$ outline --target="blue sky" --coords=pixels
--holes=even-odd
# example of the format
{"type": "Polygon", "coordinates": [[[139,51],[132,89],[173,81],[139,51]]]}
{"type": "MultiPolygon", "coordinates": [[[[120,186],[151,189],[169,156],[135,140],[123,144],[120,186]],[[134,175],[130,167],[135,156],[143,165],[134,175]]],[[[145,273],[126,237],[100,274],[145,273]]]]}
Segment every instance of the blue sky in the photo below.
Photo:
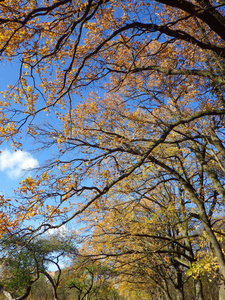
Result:
{"type": "MultiPolygon", "coordinates": [[[[36,150],[39,145],[34,143],[34,139],[30,137],[23,133],[21,142],[23,146],[23,151],[19,150],[15,152],[10,142],[5,142],[0,145],[0,193],[4,195],[5,197],[15,199],[14,191],[18,190],[19,183],[23,180],[28,176],[36,176],[35,170],[33,171],[31,170],[40,166],[47,160],[51,158],[54,154],[54,147],[50,149],[39,151],[36,150]]],[[[18,81],[20,68],[20,63],[21,62],[16,61],[6,63],[5,61],[0,64],[0,91],[4,91],[10,84],[14,85],[18,81]]],[[[54,122],[57,120],[53,119],[51,115],[47,117],[44,113],[38,117],[40,121],[40,117],[42,122],[54,122]]],[[[75,224],[76,219],[72,226],[77,228],[80,227],[75,224]]]]}
{"type": "MultiPolygon", "coordinates": [[[[30,152],[32,147],[28,140],[26,141],[23,148],[24,151],[19,151],[15,152],[9,143],[3,143],[0,147],[1,154],[0,155],[0,192],[8,197],[13,196],[13,192],[18,186],[19,182],[29,174],[29,170],[33,168],[38,167],[39,163],[38,155],[31,154],[30,152]]],[[[18,79],[20,63],[15,61],[13,63],[5,61],[1,63],[0,70],[0,91],[4,91],[7,87],[7,85],[16,83],[18,79]]]]}

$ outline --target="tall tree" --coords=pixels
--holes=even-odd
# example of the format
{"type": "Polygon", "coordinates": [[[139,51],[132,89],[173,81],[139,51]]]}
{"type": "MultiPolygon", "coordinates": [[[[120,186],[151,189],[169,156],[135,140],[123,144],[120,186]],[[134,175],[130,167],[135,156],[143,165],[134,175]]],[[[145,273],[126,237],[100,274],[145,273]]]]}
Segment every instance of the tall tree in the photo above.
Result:
{"type": "MultiPolygon", "coordinates": [[[[177,294],[176,299],[187,299],[184,296],[184,286],[191,273],[195,279],[194,281],[195,291],[195,299],[203,299],[203,292],[201,282],[201,274],[207,274],[213,267],[214,261],[211,255],[203,232],[196,230],[200,225],[199,221],[192,219],[190,213],[194,214],[194,210],[189,203],[188,193],[186,195],[173,183],[173,187],[170,182],[162,179],[160,186],[150,188],[142,194],[143,188],[143,180],[140,180],[141,186],[137,189],[134,182],[132,183],[133,193],[123,199],[113,203],[111,199],[106,202],[99,213],[92,213],[91,218],[96,220],[94,225],[95,229],[91,237],[90,246],[87,252],[101,257],[115,263],[118,271],[119,281],[123,280],[133,284],[133,288],[139,288],[140,290],[157,291],[156,286],[169,299],[175,299],[170,294],[177,294]]],[[[148,180],[145,184],[151,184],[148,180]]]]}

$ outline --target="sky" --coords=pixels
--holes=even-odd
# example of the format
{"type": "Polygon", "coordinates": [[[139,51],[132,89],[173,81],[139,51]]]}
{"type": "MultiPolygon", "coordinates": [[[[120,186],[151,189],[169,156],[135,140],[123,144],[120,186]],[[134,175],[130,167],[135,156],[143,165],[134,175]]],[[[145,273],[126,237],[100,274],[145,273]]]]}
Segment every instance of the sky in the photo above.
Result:
{"type": "MultiPolygon", "coordinates": [[[[19,182],[25,177],[29,176],[29,174],[33,168],[38,168],[39,164],[38,160],[31,154],[25,151],[18,151],[14,152],[13,149],[7,148],[5,149],[1,149],[0,160],[0,180],[1,178],[0,186],[0,190],[3,194],[7,193],[11,194],[16,187],[17,187],[19,182]]],[[[6,195],[9,196],[11,195],[6,195]]]]}
{"type": "MultiPolygon", "coordinates": [[[[19,150],[15,152],[11,146],[11,142],[6,142],[0,145],[0,194],[3,194],[6,198],[9,197],[14,198],[14,191],[18,189],[20,182],[28,176],[32,176],[36,172],[31,170],[39,167],[41,163],[47,159],[46,153],[42,152],[33,152],[34,147],[33,142],[28,138],[24,137],[24,140],[22,140],[23,147],[23,151],[19,150]]],[[[0,65],[0,91],[4,91],[7,87],[7,85],[14,84],[17,82],[19,75],[19,71],[20,63],[13,61],[13,63],[4,61],[0,65]]],[[[65,225],[58,229],[51,229],[47,234],[51,236],[57,233],[64,234],[69,231],[65,225]]],[[[56,271],[56,267],[50,263],[49,268],[52,271],[56,271]]],[[[61,263],[61,267],[63,267],[65,262],[63,260],[61,263]]]]}
{"type": "MultiPolygon", "coordinates": [[[[35,168],[37,168],[43,164],[47,160],[51,158],[54,154],[54,149],[49,149],[40,151],[36,151],[38,144],[34,144],[34,140],[27,136],[23,135],[21,142],[23,146],[23,151],[19,150],[15,152],[10,142],[6,142],[0,145],[0,194],[4,195],[6,199],[9,198],[16,199],[15,192],[18,188],[20,182],[29,176],[36,176],[35,168]]],[[[20,70],[20,62],[13,61],[12,63],[4,61],[0,65],[0,91],[4,91],[8,85],[14,85],[18,81],[20,70]]],[[[44,113],[41,117],[41,122],[47,122],[43,118],[44,113]]],[[[46,117],[46,113],[45,115],[46,119],[51,117],[46,117]]],[[[76,226],[74,222],[72,226],[76,226]]]]}
{"type": "MultiPolygon", "coordinates": [[[[31,148],[28,141],[24,144],[23,151],[19,151],[15,152],[9,143],[5,143],[0,146],[0,192],[8,197],[12,196],[14,190],[16,190],[20,181],[30,175],[32,168],[38,167],[40,163],[39,160],[38,155],[31,154],[31,148]]],[[[19,68],[20,64],[15,62],[11,63],[2,62],[0,66],[0,91],[6,90],[8,84],[15,84],[18,79],[19,73],[19,68]]]]}
{"type": "Polygon", "coordinates": [[[11,180],[13,180],[21,178],[34,168],[38,167],[39,165],[38,160],[32,156],[29,152],[23,151],[16,151],[16,152],[5,149],[6,150],[1,150],[0,159],[0,171],[5,175],[11,180]]]}

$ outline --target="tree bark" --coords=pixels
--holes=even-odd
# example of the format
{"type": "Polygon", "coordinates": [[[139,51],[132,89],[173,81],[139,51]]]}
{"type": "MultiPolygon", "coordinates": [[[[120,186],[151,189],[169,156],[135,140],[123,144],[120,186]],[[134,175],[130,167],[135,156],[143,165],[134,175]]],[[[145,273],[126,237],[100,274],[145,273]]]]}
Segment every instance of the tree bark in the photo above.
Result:
{"type": "Polygon", "coordinates": [[[184,300],[183,284],[183,278],[182,273],[178,268],[177,273],[177,280],[176,295],[177,300],[184,300]]]}
{"type": "Polygon", "coordinates": [[[219,286],[219,300],[224,300],[225,298],[225,283],[223,279],[221,279],[219,286]]]}
{"type": "Polygon", "coordinates": [[[203,294],[202,283],[199,277],[198,279],[194,280],[195,296],[195,300],[204,300],[203,294]]]}
{"type": "Polygon", "coordinates": [[[184,295],[182,290],[178,289],[176,291],[176,300],[184,300],[184,295]]]}
{"type": "Polygon", "coordinates": [[[11,294],[5,290],[3,289],[1,289],[1,290],[3,294],[6,298],[6,300],[13,300],[13,298],[11,294]]]}
{"type": "Polygon", "coordinates": [[[5,288],[1,287],[0,286],[0,290],[6,298],[4,299],[7,300],[22,300],[26,299],[29,295],[31,290],[31,286],[28,286],[26,291],[25,294],[19,297],[15,298],[12,297],[11,293],[3,289],[5,288]]]}

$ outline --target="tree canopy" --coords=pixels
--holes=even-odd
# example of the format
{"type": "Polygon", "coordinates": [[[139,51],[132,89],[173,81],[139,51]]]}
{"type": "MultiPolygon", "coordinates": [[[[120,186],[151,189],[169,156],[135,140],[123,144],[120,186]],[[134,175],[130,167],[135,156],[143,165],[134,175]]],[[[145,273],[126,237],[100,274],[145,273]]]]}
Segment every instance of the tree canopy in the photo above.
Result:
{"type": "Polygon", "coordinates": [[[146,295],[150,295],[155,286],[165,299],[173,299],[172,285],[178,299],[184,299],[185,284],[190,278],[194,279],[195,299],[206,297],[202,283],[203,275],[212,272],[220,284],[218,300],[225,299],[225,260],[223,252],[225,187],[225,173],[224,118],[225,110],[224,87],[225,30],[224,1],[202,0],[158,0],[142,1],[130,0],[122,1],[106,0],[18,1],[0,1],[1,16],[0,20],[1,62],[8,61],[21,64],[17,82],[9,83],[7,90],[1,92],[0,136],[2,145],[9,140],[16,151],[22,150],[25,138],[35,142],[34,150],[48,152],[48,158],[36,171],[36,175],[31,175],[21,182],[16,195],[17,205],[12,200],[2,197],[2,216],[1,231],[22,231],[26,235],[38,235],[51,228],[56,228],[78,219],[87,226],[90,238],[85,240],[84,255],[93,256],[115,266],[121,282],[127,282],[136,289],[135,280],[140,290],[147,280],[146,295]],[[13,208],[13,214],[9,215],[7,210],[10,204],[13,208]],[[40,225],[33,225],[35,219],[40,225]]]}

